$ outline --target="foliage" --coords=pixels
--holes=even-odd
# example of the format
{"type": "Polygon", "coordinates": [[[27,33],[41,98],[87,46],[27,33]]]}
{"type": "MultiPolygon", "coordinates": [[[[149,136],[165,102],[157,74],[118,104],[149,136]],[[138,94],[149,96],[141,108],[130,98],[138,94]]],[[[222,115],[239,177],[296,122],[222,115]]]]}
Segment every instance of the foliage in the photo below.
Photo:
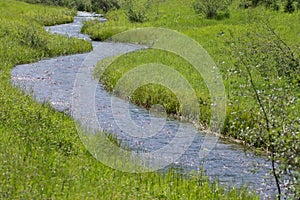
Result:
{"type": "Polygon", "coordinates": [[[246,9],[251,7],[254,8],[261,5],[265,6],[266,8],[278,11],[283,7],[283,10],[286,12],[292,13],[296,11],[296,10],[300,8],[300,1],[298,0],[241,0],[240,4],[238,5],[242,8],[244,8],[246,9]]]}
{"type": "Polygon", "coordinates": [[[284,8],[285,13],[286,12],[293,13],[295,10],[295,8],[293,4],[294,2],[294,0],[287,0],[285,5],[284,8]]]}
{"type": "Polygon", "coordinates": [[[120,8],[119,1],[117,0],[21,0],[29,3],[37,3],[47,5],[62,6],[75,9],[82,11],[87,11],[92,12],[90,11],[99,12],[106,12],[113,9],[117,9],[120,8]]]}
{"type": "Polygon", "coordinates": [[[260,5],[265,5],[266,8],[273,8],[274,10],[278,10],[279,8],[278,2],[275,0],[241,0],[239,6],[241,8],[247,9],[248,8],[254,8],[260,5]]]}
{"type": "Polygon", "coordinates": [[[120,8],[120,4],[118,0],[92,0],[92,6],[93,6],[92,10],[96,11],[100,9],[104,11],[104,13],[108,12],[110,10],[118,9],[120,8]]]}
{"type": "Polygon", "coordinates": [[[129,0],[123,5],[125,9],[127,12],[128,17],[131,22],[144,22],[148,20],[147,11],[150,7],[151,5],[151,1],[149,0],[129,0]]]}
{"type": "Polygon", "coordinates": [[[276,178],[279,194],[282,198],[299,196],[299,181],[300,176],[299,171],[300,167],[299,162],[300,147],[299,149],[300,136],[299,132],[300,128],[299,113],[300,106],[299,102],[299,86],[296,80],[299,80],[300,68],[299,49],[295,46],[288,46],[268,23],[264,21],[262,26],[258,25],[255,31],[247,31],[247,41],[242,37],[238,38],[235,51],[238,58],[237,69],[239,77],[245,77],[244,90],[241,95],[258,103],[255,109],[248,110],[252,117],[252,127],[240,127],[242,132],[252,136],[249,142],[253,143],[256,146],[264,146],[270,153],[270,160],[272,161],[273,173],[276,178]],[[280,165],[278,169],[274,164],[277,160],[280,165]]]}
{"type": "Polygon", "coordinates": [[[229,17],[229,12],[228,8],[231,3],[231,0],[196,0],[194,3],[194,9],[196,12],[197,13],[203,15],[208,19],[217,18],[229,17]]]}

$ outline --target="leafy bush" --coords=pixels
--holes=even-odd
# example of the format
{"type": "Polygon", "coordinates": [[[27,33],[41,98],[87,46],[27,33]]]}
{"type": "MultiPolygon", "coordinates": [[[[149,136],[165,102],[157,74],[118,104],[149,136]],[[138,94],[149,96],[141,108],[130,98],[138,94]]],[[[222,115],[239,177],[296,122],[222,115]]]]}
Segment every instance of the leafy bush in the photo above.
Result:
{"type": "Polygon", "coordinates": [[[278,1],[274,0],[264,0],[263,2],[265,7],[268,9],[270,9],[276,11],[280,10],[280,5],[278,1]]]}
{"type": "Polygon", "coordinates": [[[286,12],[293,13],[295,11],[294,0],[287,0],[285,5],[284,8],[285,13],[286,12]]]}
{"type": "Polygon", "coordinates": [[[284,11],[287,12],[292,13],[298,9],[300,8],[300,0],[242,0],[239,5],[240,8],[244,8],[246,9],[251,7],[253,8],[261,5],[266,7],[266,8],[278,11],[279,10],[283,7],[284,11]]]}
{"type": "Polygon", "coordinates": [[[148,0],[129,0],[128,2],[127,0],[124,6],[127,11],[127,13],[128,17],[131,22],[144,22],[148,20],[147,11],[150,7],[150,1],[148,0]]]}
{"type": "Polygon", "coordinates": [[[196,12],[197,13],[203,15],[208,19],[217,18],[229,17],[229,12],[228,8],[231,3],[231,0],[196,0],[194,3],[194,9],[196,12]]]}
{"type": "Polygon", "coordinates": [[[252,1],[250,0],[241,0],[239,6],[241,8],[247,9],[251,7],[252,7],[252,1]]]}
{"type": "Polygon", "coordinates": [[[92,0],[92,10],[95,11],[99,10],[100,9],[104,11],[105,13],[109,11],[109,10],[118,9],[120,8],[120,4],[118,0],[92,0]]]}

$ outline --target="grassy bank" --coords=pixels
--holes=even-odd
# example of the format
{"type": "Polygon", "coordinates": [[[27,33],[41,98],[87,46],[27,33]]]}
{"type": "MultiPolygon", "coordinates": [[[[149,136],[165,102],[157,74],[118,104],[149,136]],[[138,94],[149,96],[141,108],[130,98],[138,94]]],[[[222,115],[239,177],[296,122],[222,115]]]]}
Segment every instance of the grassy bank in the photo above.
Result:
{"type": "Polygon", "coordinates": [[[32,5],[10,0],[5,0],[0,2],[0,33],[1,37],[0,54],[0,142],[0,199],[7,199],[259,199],[258,197],[250,194],[246,190],[231,189],[226,191],[215,183],[211,183],[203,176],[198,176],[188,179],[172,172],[162,175],[157,173],[137,174],[123,173],[107,167],[94,159],[85,148],[77,134],[74,122],[71,118],[63,113],[54,111],[48,104],[38,104],[32,98],[10,84],[10,70],[17,64],[32,62],[47,57],[84,52],[91,50],[91,45],[85,41],[54,35],[50,35],[44,31],[43,25],[63,23],[71,21],[75,13],[71,10],[54,7],[46,7],[38,5],[32,5]]]}
{"type": "MultiPolygon", "coordinates": [[[[114,34],[131,29],[145,27],[162,27],[178,31],[192,38],[205,48],[214,60],[222,76],[228,97],[225,123],[222,132],[224,136],[235,139],[255,148],[269,153],[273,169],[279,187],[284,185],[281,174],[290,174],[287,176],[293,177],[285,187],[296,196],[300,195],[299,173],[300,169],[299,157],[300,153],[300,123],[299,119],[300,113],[300,50],[299,46],[300,40],[299,23],[300,11],[296,9],[294,13],[288,13],[285,6],[288,1],[281,1],[275,10],[262,4],[245,9],[239,0],[235,0],[229,5],[227,17],[209,19],[197,14],[193,8],[193,0],[183,2],[178,0],[160,1],[145,0],[140,2],[151,2],[151,5],[147,4],[137,6],[129,4],[116,11],[110,11],[104,16],[108,18],[108,23],[101,23],[94,21],[85,23],[82,32],[92,35],[92,39],[99,40],[109,39],[114,34]],[[275,161],[281,164],[279,168],[274,167],[275,161]]],[[[116,85],[126,73],[141,65],[149,63],[162,63],[177,71],[192,85],[198,99],[200,111],[199,122],[206,129],[210,121],[211,106],[211,99],[202,78],[195,72],[190,64],[178,56],[171,53],[152,49],[125,54],[118,58],[103,71],[104,62],[100,62],[95,72],[108,91],[113,92],[116,85]]],[[[169,114],[179,116],[184,115],[175,94],[167,88],[155,83],[139,87],[131,96],[126,98],[139,105],[149,108],[153,105],[159,104],[163,105],[169,114]]],[[[168,78],[167,74],[161,75],[168,78]]],[[[131,87],[129,82],[127,88],[131,87]]]]}
{"type": "MultiPolygon", "coordinates": [[[[239,139],[249,144],[259,147],[265,146],[262,141],[258,141],[251,136],[242,131],[254,127],[252,114],[259,112],[259,108],[253,94],[250,94],[251,88],[246,74],[241,73],[245,68],[241,62],[239,53],[246,53],[242,51],[252,45],[258,45],[257,51],[265,48],[260,44],[250,44],[252,40],[256,40],[262,43],[272,43],[272,36],[262,25],[263,21],[268,20],[269,25],[274,28],[276,32],[297,55],[299,48],[296,44],[300,41],[298,28],[300,12],[289,14],[278,11],[267,10],[263,7],[259,7],[247,10],[239,8],[239,1],[234,1],[230,7],[230,18],[226,18],[222,20],[212,19],[206,19],[198,15],[193,10],[192,1],[187,1],[183,6],[180,1],[174,0],[171,1],[161,1],[147,11],[148,20],[143,23],[133,23],[129,21],[125,9],[121,10],[108,12],[105,16],[109,19],[109,23],[100,23],[93,21],[87,22],[82,30],[84,33],[91,34],[95,40],[104,40],[119,32],[134,28],[147,27],[163,27],[178,31],[185,34],[198,42],[205,48],[212,57],[217,65],[222,75],[228,98],[227,111],[227,116],[223,131],[223,133],[231,137],[239,139]],[[257,33],[271,38],[270,40],[264,40],[264,38],[254,37],[257,33]]],[[[199,101],[200,109],[202,114],[199,118],[199,123],[205,125],[209,124],[211,102],[208,91],[200,75],[194,72],[191,65],[178,56],[169,53],[151,49],[127,54],[115,61],[102,75],[100,80],[106,87],[109,91],[113,91],[115,85],[124,74],[139,65],[148,63],[159,62],[163,63],[180,72],[191,84],[195,90],[199,101]]],[[[147,108],[151,107],[151,105],[160,104],[164,105],[170,114],[174,114],[181,115],[177,99],[167,89],[163,90],[159,85],[149,85],[149,87],[140,87],[132,96],[132,101],[147,108]],[[166,93],[166,96],[161,96],[162,93],[166,93]]],[[[278,70],[275,64],[269,68],[267,66],[255,74],[254,81],[258,90],[271,90],[271,88],[265,88],[264,76],[266,75],[265,71],[269,70],[272,72],[267,75],[273,79],[273,84],[277,83],[276,87],[284,87],[291,84],[292,88],[288,90],[289,94],[298,100],[300,91],[296,83],[291,83],[290,79],[285,77],[282,81],[277,81],[278,70]]],[[[289,118],[297,118],[300,114],[300,101],[296,100],[291,106],[286,108],[290,114],[289,118]]],[[[261,53],[255,53],[246,56],[258,57],[256,59],[264,59],[265,54],[261,53]]],[[[102,66],[100,62],[97,73],[100,74],[102,66]]],[[[295,77],[293,81],[298,81],[295,77]]],[[[267,64],[262,62],[261,65],[267,64]]]]}
{"type": "Polygon", "coordinates": [[[50,25],[70,22],[73,20],[73,16],[76,15],[76,11],[53,7],[33,6],[25,3],[7,0],[7,1],[0,1],[1,16],[0,21],[1,24],[0,29],[0,40],[1,44],[0,51],[0,69],[8,73],[11,68],[15,65],[34,61],[42,58],[88,51],[92,49],[91,44],[75,39],[69,39],[58,35],[50,36],[44,29],[43,25],[50,25]]]}

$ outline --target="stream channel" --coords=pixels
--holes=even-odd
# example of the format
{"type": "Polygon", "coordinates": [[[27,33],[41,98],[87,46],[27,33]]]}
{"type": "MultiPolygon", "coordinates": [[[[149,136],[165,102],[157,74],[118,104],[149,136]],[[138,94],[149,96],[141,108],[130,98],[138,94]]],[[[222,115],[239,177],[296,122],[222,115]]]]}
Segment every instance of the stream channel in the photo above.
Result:
{"type": "MultiPolygon", "coordinates": [[[[202,167],[211,180],[217,180],[222,185],[233,187],[247,186],[252,190],[261,195],[261,199],[273,199],[276,192],[276,185],[270,172],[271,166],[270,162],[262,156],[258,156],[241,145],[236,144],[220,139],[209,154],[204,160],[199,158],[199,151],[205,135],[204,133],[198,132],[192,124],[183,122],[170,118],[165,119],[164,127],[154,136],[150,138],[139,138],[131,137],[123,133],[116,123],[113,116],[111,106],[111,96],[99,83],[95,95],[96,108],[97,117],[100,125],[106,132],[116,133],[118,138],[132,149],[138,149],[144,151],[151,151],[160,148],[172,140],[180,124],[186,133],[197,131],[197,135],[188,149],[181,157],[172,164],[172,167],[180,168],[180,172],[187,173],[193,170],[198,172],[202,167]]],[[[59,111],[68,112],[72,109],[72,95],[74,83],[76,76],[81,64],[89,53],[58,57],[44,60],[34,63],[16,66],[12,71],[12,80],[13,84],[30,94],[39,102],[49,102],[51,106],[59,111]]],[[[87,40],[92,42],[94,48],[97,46],[103,49],[103,54],[99,55],[99,60],[108,57],[119,54],[138,50],[142,48],[141,46],[117,43],[91,41],[89,36],[80,33],[83,21],[93,19],[88,13],[78,12],[78,16],[75,18],[73,23],[58,25],[45,28],[52,33],[66,35],[70,37],[75,37],[87,40]]],[[[132,119],[141,126],[149,121],[149,111],[129,103],[129,111],[132,119]]],[[[128,107],[128,102],[119,99],[117,103],[128,107]]],[[[87,70],[87,73],[92,73],[92,65],[91,70],[87,70]]],[[[157,118],[162,118],[158,114],[157,118]]]]}

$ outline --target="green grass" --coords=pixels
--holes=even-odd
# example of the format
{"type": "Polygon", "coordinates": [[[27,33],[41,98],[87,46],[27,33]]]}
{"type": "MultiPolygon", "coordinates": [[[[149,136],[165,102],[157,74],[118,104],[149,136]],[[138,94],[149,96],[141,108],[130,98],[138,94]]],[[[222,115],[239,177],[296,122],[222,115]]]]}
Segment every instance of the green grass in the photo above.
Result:
{"type": "Polygon", "coordinates": [[[44,29],[43,25],[50,25],[70,22],[73,20],[73,16],[76,15],[76,11],[53,7],[45,7],[37,5],[33,6],[25,3],[5,0],[7,1],[1,1],[0,6],[1,17],[0,20],[0,40],[1,44],[0,49],[0,69],[8,72],[14,65],[23,63],[32,62],[35,60],[45,57],[50,57],[58,55],[62,55],[88,51],[92,49],[91,44],[75,39],[71,39],[58,35],[50,36],[44,29]]]}
{"type": "Polygon", "coordinates": [[[0,142],[0,199],[7,199],[229,199],[260,199],[246,190],[233,188],[226,191],[215,183],[211,183],[202,175],[196,175],[191,178],[185,178],[171,171],[164,175],[157,173],[134,174],[117,171],[105,166],[99,162],[86,150],[79,137],[73,120],[68,115],[56,111],[47,104],[39,104],[33,100],[31,96],[27,95],[11,85],[10,78],[10,70],[17,64],[32,62],[46,57],[85,52],[91,50],[91,45],[83,40],[73,39],[46,33],[43,29],[43,25],[63,23],[70,21],[75,13],[71,10],[55,7],[46,7],[38,5],[32,5],[10,0],[3,0],[0,4],[0,33],[1,37],[0,54],[0,142]]]}
{"type": "MultiPolygon", "coordinates": [[[[137,52],[126,54],[120,59],[118,59],[103,72],[101,80],[107,90],[112,92],[120,78],[125,74],[136,67],[148,63],[156,63],[158,62],[167,66],[170,66],[181,74],[184,78],[188,80],[192,87],[195,88],[196,96],[202,105],[200,112],[201,114],[200,118],[204,121],[208,119],[210,115],[210,104],[209,91],[208,91],[201,75],[186,61],[180,57],[165,51],[152,49],[148,50],[144,50],[137,52]]],[[[159,104],[164,106],[167,113],[176,116],[183,115],[183,111],[178,100],[172,91],[169,89],[157,84],[149,84],[151,85],[146,85],[139,88],[133,93],[131,100],[135,103],[143,106],[148,109],[153,105],[159,104]]],[[[102,67],[99,65],[95,73],[96,75],[103,71],[102,67]]],[[[184,94],[185,90],[179,92],[184,94]]],[[[196,116],[190,116],[193,118],[196,116]]]]}
{"type": "MultiPolygon", "coordinates": [[[[197,15],[193,10],[192,5],[193,0],[182,2],[177,0],[161,1],[148,10],[149,21],[142,23],[131,23],[127,18],[126,11],[122,10],[108,12],[106,16],[109,20],[107,23],[87,22],[81,31],[91,35],[95,40],[104,40],[119,32],[133,28],[148,27],[160,27],[167,28],[178,31],[192,38],[205,48],[212,57],[217,65],[222,75],[226,90],[228,99],[227,110],[227,115],[223,131],[223,134],[244,141],[249,144],[259,147],[266,147],[263,142],[259,144],[255,141],[251,141],[251,137],[240,130],[253,127],[251,112],[259,109],[255,98],[241,95],[240,93],[242,84],[246,84],[247,80],[239,74],[233,73],[238,69],[242,67],[233,53],[233,45],[243,50],[243,42],[247,41],[247,33],[252,31],[259,30],[261,20],[268,20],[270,24],[288,45],[293,46],[297,52],[299,48],[294,44],[299,44],[300,39],[298,26],[299,22],[300,12],[289,14],[268,10],[263,7],[259,7],[246,10],[238,8],[239,1],[234,1],[230,7],[230,18],[226,18],[222,20],[211,19],[209,20],[197,15]]],[[[131,69],[139,65],[154,62],[161,62],[179,71],[191,84],[195,90],[200,104],[200,109],[202,114],[199,118],[199,123],[207,127],[210,119],[210,102],[209,95],[202,78],[193,73],[189,64],[184,62],[174,55],[153,50],[145,50],[142,52],[134,52],[123,56],[110,65],[99,80],[106,86],[109,91],[113,91],[114,86],[123,75],[131,69]]],[[[171,114],[181,115],[177,99],[174,94],[158,85],[144,86],[135,91],[131,99],[134,103],[149,108],[151,105],[159,103],[165,106],[167,111],[171,114]],[[161,96],[162,93],[166,93],[166,96],[161,96]]],[[[258,89],[263,89],[264,83],[260,74],[254,80],[257,85],[258,89]]],[[[297,97],[300,92],[298,87],[294,87],[292,94],[297,97]]],[[[289,117],[296,118],[300,115],[300,111],[296,111],[289,117]]],[[[100,62],[97,73],[101,72],[102,65],[100,62]]],[[[300,108],[300,104],[298,100],[295,108],[300,108]]],[[[293,106],[287,109],[294,110],[293,106]]],[[[287,81],[281,84],[286,85],[287,81]]]]}
{"type": "MultiPolygon", "coordinates": [[[[229,9],[231,17],[220,20],[203,18],[195,13],[192,6],[193,0],[189,0],[184,2],[177,0],[157,0],[158,4],[147,10],[148,21],[141,23],[131,23],[126,15],[126,9],[114,11],[107,13],[108,23],[87,22],[81,31],[91,35],[95,39],[102,40],[109,39],[115,34],[130,29],[146,27],[155,27],[172,29],[191,37],[204,47],[214,60],[222,76],[226,90],[227,100],[226,117],[222,132],[223,136],[233,141],[237,141],[251,147],[258,152],[266,152],[272,160],[279,163],[280,167],[273,169],[275,174],[286,174],[294,180],[290,182],[289,193],[294,193],[296,198],[300,194],[299,179],[300,164],[299,160],[300,150],[299,146],[300,138],[299,132],[300,128],[299,118],[300,114],[300,66],[300,36],[299,25],[300,11],[290,14],[279,11],[268,10],[264,7],[245,9],[239,8],[239,0],[234,0],[229,9]],[[252,75],[253,86],[251,83],[247,68],[252,75]],[[254,87],[259,99],[255,96],[254,87]]],[[[152,83],[138,87],[131,96],[123,94],[115,88],[116,84],[129,73],[139,66],[149,63],[162,63],[179,72],[192,86],[198,99],[200,112],[198,124],[200,128],[208,129],[212,110],[210,108],[211,100],[202,78],[193,71],[191,65],[172,53],[151,49],[147,49],[137,52],[133,52],[120,56],[107,67],[107,61],[100,61],[95,71],[95,75],[107,90],[148,109],[153,105],[161,104],[170,115],[184,119],[189,118],[193,113],[183,113],[177,97],[174,92],[159,84],[152,83]]],[[[134,85],[136,79],[132,81],[122,82],[122,89],[126,91],[134,85]]],[[[172,82],[176,81],[176,77],[171,77],[166,73],[159,75],[172,82]]],[[[139,41],[132,37],[122,41],[139,41]]],[[[285,182],[281,176],[278,181],[285,182]]],[[[146,77],[153,72],[143,75],[146,77]]],[[[192,116],[193,120],[198,116],[192,116]]],[[[111,41],[115,41],[116,36],[111,41]]]]}
{"type": "Polygon", "coordinates": [[[0,101],[2,106],[1,109],[0,137],[1,143],[0,153],[1,169],[0,179],[1,185],[0,194],[1,198],[10,199],[98,199],[229,199],[260,199],[251,195],[245,190],[232,189],[226,192],[215,183],[210,184],[204,176],[195,176],[191,179],[184,178],[172,171],[163,176],[157,173],[135,174],[121,172],[105,166],[99,162],[86,150],[78,136],[73,120],[65,114],[54,111],[49,105],[43,104],[41,105],[34,102],[31,97],[25,95],[5,81],[1,80],[1,90],[0,101]]]}

